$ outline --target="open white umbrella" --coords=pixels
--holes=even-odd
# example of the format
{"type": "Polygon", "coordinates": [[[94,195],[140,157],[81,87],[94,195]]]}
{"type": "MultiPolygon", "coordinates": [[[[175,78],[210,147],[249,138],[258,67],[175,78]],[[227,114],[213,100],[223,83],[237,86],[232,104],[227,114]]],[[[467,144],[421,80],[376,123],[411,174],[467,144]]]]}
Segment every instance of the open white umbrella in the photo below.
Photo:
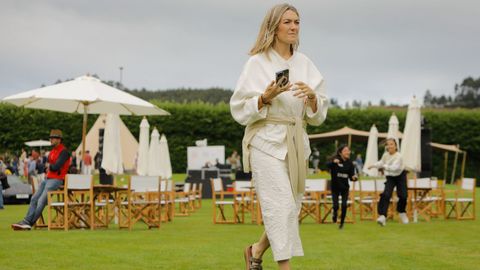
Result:
{"type": "Polygon", "coordinates": [[[120,119],[118,115],[114,114],[108,114],[107,119],[105,125],[104,140],[103,145],[103,157],[101,167],[105,169],[108,174],[123,174],[123,169],[122,150],[120,140],[120,119]]]}
{"type": "Polygon", "coordinates": [[[387,138],[391,138],[395,139],[398,149],[398,151],[400,151],[399,136],[399,123],[398,119],[395,114],[393,112],[389,120],[389,125],[387,134],[387,138]]]}
{"type": "Polygon", "coordinates": [[[159,138],[160,136],[158,131],[155,127],[151,135],[149,152],[148,155],[148,175],[151,176],[160,176],[161,174],[160,159],[160,155],[161,151],[159,138]]]}
{"type": "Polygon", "coordinates": [[[51,145],[50,141],[42,140],[36,140],[32,141],[24,142],[26,143],[24,144],[30,147],[38,147],[51,146],[51,145]]]}
{"type": "Polygon", "coordinates": [[[401,153],[405,167],[408,171],[420,172],[421,170],[421,107],[419,103],[415,97],[414,97],[408,107],[405,125],[401,147],[401,153]]]}
{"type": "Polygon", "coordinates": [[[165,135],[163,133],[160,140],[160,165],[161,171],[160,176],[164,179],[171,179],[172,175],[172,169],[169,151],[168,143],[165,135]]]}
{"type": "MultiPolygon", "coordinates": [[[[169,113],[148,102],[115,88],[103,83],[98,79],[87,75],[79,77],[73,80],[24,92],[3,98],[4,101],[26,108],[50,110],[71,113],[83,113],[83,119],[82,142],[85,147],[85,140],[87,124],[87,114],[91,114],[114,113],[120,115],[168,115],[169,113]]],[[[86,149],[82,149],[83,154],[86,149]]]]}
{"type": "Polygon", "coordinates": [[[370,169],[367,168],[372,165],[378,161],[378,131],[375,125],[372,125],[368,139],[367,150],[365,157],[365,161],[363,169],[363,171],[366,175],[373,176],[378,176],[378,169],[374,168],[370,169]]]}
{"type": "Polygon", "coordinates": [[[139,142],[139,146],[137,154],[137,174],[140,175],[144,176],[148,174],[148,168],[149,162],[148,164],[149,146],[149,128],[150,126],[146,118],[143,118],[140,124],[139,142]]]}

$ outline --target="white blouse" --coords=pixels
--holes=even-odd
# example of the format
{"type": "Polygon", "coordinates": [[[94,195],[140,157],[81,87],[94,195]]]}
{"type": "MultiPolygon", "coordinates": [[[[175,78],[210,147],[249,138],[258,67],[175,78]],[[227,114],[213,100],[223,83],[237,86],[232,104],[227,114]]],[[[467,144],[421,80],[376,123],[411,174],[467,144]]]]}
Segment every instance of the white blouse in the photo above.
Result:
{"type": "MultiPolygon", "coordinates": [[[[251,56],[245,65],[230,101],[231,114],[236,121],[242,125],[248,125],[267,117],[267,112],[270,117],[296,117],[303,118],[304,109],[306,105],[306,120],[309,125],[320,125],[326,118],[328,107],[328,101],[322,76],[312,62],[304,54],[296,52],[287,60],[283,59],[275,50],[271,49],[268,52],[251,56]],[[275,73],[285,69],[289,69],[289,81],[293,84],[300,81],[306,83],[317,95],[317,110],[314,114],[312,109],[304,103],[304,99],[293,96],[296,91],[287,91],[277,96],[272,100],[271,104],[258,109],[258,99],[268,86],[275,78],[275,73]]],[[[255,136],[249,144],[276,158],[284,160],[287,154],[286,134],[288,129],[285,125],[267,124],[255,136]]],[[[304,153],[307,160],[311,152],[308,135],[304,131],[304,153]]]]}
{"type": "Polygon", "coordinates": [[[390,153],[386,152],[385,152],[380,160],[374,164],[372,166],[376,168],[383,168],[384,170],[384,175],[387,176],[397,176],[401,174],[403,172],[404,168],[403,160],[401,155],[398,151],[392,155],[390,153]]]}

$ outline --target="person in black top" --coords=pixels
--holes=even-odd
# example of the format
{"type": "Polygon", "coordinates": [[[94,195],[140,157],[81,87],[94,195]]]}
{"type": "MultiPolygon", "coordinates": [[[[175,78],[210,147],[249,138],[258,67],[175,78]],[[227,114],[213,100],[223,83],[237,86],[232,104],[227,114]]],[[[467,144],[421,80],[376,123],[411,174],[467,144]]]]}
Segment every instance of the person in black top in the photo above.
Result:
{"type": "Polygon", "coordinates": [[[337,149],[336,153],[330,160],[327,164],[331,174],[331,185],[333,205],[333,210],[332,219],[335,224],[337,221],[337,214],[339,206],[339,195],[341,195],[342,202],[341,209],[341,218],[340,222],[339,229],[343,228],[347,210],[347,203],[349,192],[349,184],[348,180],[355,181],[359,180],[355,174],[355,168],[350,158],[351,151],[347,145],[342,145],[337,149]]]}

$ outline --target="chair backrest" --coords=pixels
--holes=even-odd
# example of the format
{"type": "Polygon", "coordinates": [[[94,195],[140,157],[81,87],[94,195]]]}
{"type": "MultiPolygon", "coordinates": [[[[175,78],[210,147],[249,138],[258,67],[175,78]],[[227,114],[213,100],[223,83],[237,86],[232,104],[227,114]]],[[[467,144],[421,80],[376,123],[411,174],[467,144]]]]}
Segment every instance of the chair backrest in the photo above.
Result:
{"type": "Polygon", "coordinates": [[[439,187],[438,182],[438,180],[434,180],[432,179],[430,184],[432,189],[437,189],[439,187]]]}
{"type": "Polygon", "coordinates": [[[191,183],[184,183],[183,190],[184,193],[189,193],[191,188],[191,183]]]}
{"type": "Polygon", "coordinates": [[[160,182],[159,184],[160,178],[157,176],[141,176],[135,175],[130,177],[130,189],[134,191],[135,192],[147,192],[158,191],[160,187],[160,182]]]}
{"type": "Polygon", "coordinates": [[[359,190],[358,186],[358,184],[359,186],[358,181],[352,181],[348,180],[349,184],[349,191],[357,191],[359,190]]]}
{"type": "Polygon", "coordinates": [[[192,193],[196,193],[197,191],[197,183],[193,183],[191,187],[191,191],[192,193]]]}
{"type": "Polygon", "coordinates": [[[431,182],[430,178],[420,178],[416,179],[415,185],[417,185],[414,187],[423,188],[429,188],[433,187],[431,185],[432,180],[431,182]]]}
{"type": "Polygon", "coordinates": [[[327,180],[325,179],[306,179],[306,184],[305,184],[307,193],[308,192],[325,192],[327,189],[327,180]]]}
{"type": "Polygon", "coordinates": [[[216,192],[222,192],[223,190],[223,186],[222,179],[220,178],[212,178],[213,186],[213,190],[216,192]]]}
{"type": "Polygon", "coordinates": [[[169,192],[173,192],[174,188],[174,184],[173,180],[169,179],[171,180],[167,180],[166,189],[169,192]]]}
{"type": "Polygon", "coordinates": [[[243,192],[247,192],[251,191],[250,187],[252,186],[251,181],[235,181],[234,183],[235,191],[243,192]]]}
{"type": "Polygon", "coordinates": [[[407,187],[415,187],[416,186],[415,181],[415,179],[408,179],[407,182],[407,187]]]}
{"type": "Polygon", "coordinates": [[[361,180],[360,183],[360,191],[363,192],[375,192],[376,190],[375,181],[371,180],[361,180]]]}
{"type": "Polygon", "coordinates": [[[463,178],[461,184],[461,189],[466,190],[473,191],[475,188],[475,179],[473,178],[463,178]]]}
{"type": "Polygon", "coordinates": [[[376,179],[375,181],[376,191],[379,192],[383,192],[385,188],[385,185],[386,179],[376,179]]]}
{"type": "Polygon", "coordinates": [[[71,174],[67,174],[66,177],[66,188],[69,190],[91,189],[93,183],[93,179],[91,175],[71,174]]]}

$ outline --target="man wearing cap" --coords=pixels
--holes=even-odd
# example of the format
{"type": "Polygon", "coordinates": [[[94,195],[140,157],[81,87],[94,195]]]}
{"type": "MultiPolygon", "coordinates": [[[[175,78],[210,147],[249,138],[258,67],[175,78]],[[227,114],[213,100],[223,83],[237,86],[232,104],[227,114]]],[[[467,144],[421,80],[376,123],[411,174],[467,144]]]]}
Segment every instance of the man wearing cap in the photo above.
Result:
{"type": "Polygon", "coordinates": [[[49,165],[46,178],[40,185],[38,189],[32,197],[31,200],[28,212],[23,220],[10,226],[15,230],[30,230],[42,213],[47,203],[47,193],[50,191],[56,190],[63,185],[65,177],[68,171],[70,164],[70,159],[69,152],[62,143],[62,131],[54,128],[50,133],[50,139],[52,147],[53,147],[48,157],[48,161],[49,165]]]}

